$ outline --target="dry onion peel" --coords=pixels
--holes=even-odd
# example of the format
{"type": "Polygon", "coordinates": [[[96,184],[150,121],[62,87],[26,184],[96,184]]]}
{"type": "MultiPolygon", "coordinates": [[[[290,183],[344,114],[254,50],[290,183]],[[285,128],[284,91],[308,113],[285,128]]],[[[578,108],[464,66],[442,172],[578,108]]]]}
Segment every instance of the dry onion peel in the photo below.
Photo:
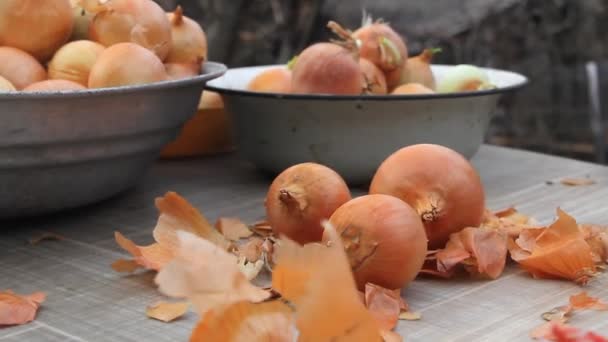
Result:
{"type": "Polygon", "coordinates": [[[583,232],[585,239],[589,245],[591,247],[594,261],[599,264],[604,263],[608,263],[608,227],[604,227],[596,225],[584,224],[579,226],[583,232]]]}
{"type": "Polygon", "coordinates": [[[20,295],[8,290],[4,291],[0,291],[0,327],[7,325],[21,325],[33,321],[41,304],[45,301],[46,295],[41,292],[37,292],[27,295],[20,295]]]}
{"type": "Polygon", "coordinates": [[[506,234],[508,237],[517,238],[521,234],[524,229],[537,226],[537,222],[532,218],[519,212],[513,207],[508,208],[493,212],[486,209],[481,227],[496,230],[506,234]]]}
{"type": "Polygon", "coordinates": [[[365,287],[365,292],[364,297],[366,306],[377,321],[381,329],[386,330],[393,330],[396,326],[402,311],[407,311],[408,307],[401,297],[399,289],[394,290],[390,290],[368,282],[365,287]]]}
{"type": "Polygon", "coordinates": [[[231,241],[237,241],[241,239],[250,237],[253,233],[248,227],[247,225],[237,218],[220,218],[216,223],[215,227],[225,238],[231,241]]]}
{"type": "Polygon", "coordinates": [[[181,317],[187,313],[189,309],[190,305],[188,302],[165,302],[161,301],[151,305],[146,308],[146,315],[151,318],[162,321],[167,323],[175,320],[181,317]]]}

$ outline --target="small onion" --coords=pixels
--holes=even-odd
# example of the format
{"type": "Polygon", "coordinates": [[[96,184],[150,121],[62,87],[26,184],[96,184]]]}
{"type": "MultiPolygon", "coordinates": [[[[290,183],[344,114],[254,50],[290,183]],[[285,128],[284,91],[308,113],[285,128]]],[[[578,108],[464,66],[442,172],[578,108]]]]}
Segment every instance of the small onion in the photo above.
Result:
{"type": "Polygon", "coordinates": [[[435,90],[436,86],[435,78],[431,68],[432,57],[442,50],[438,48],[436,49],[425,49],[420,55],[409,58],[407,62],[400,68],[387,73],[387,81],[391,89],[403,84],[412,83],[419,83],[432,90],[435,90]]]}
{"type": "Polygon", "coordinates": [[[168,14],[168,18],[171,24],[172,40],[172,46],[164,63],[195,64],[199,65],[207,59],[208,51],[207,40],[206,35],[201,26],[195,21],[183,15],[182,6],[178,6],[174,12],[168,14]]]}
{"type": "Polygon", "coordinates": [[[26,52],[43,62],[47,61],[61,45],[65,43],[71,35],[74,23],[71,4],[69,0],[46,0],[42,1],[18,0],[1,0],[0,5],[0,46],[8,46],[17,48],[26,52]]]}
{"type": "Polygon", "coordinates": [[[169,79],[173,80],[190,78],[196,76],[200,74],[200,64],[187,64],[169,63],[165,64],[165,68],[168,75],[169,79]]]}
{"type": "Polygon", "coordinates": [[[144,48],[137,44],[131,43],[120,43],[105,49],[91,70],[88,83],[88,88],[99,88],[121,86],[152,83],[167,80],[167,75],[164,66],[158,57],[149,50],[144,48]]]}
{"type": "Polygon", "coordinates": [[[429,249],[443,248],[450,235],[468,227],[477,227],[481,223],[485,207],[485,199],[483,187],[479,175],[467,159],[458,153],[446,147],[430,144],[419,144],[402,148],[388,157],[381,165],[374,176],[370,188],[370,193],[391,195],[402,199],[416,210],[424,223],[429,241],[429,249]]]}
{"type": "Polygon", "coordinates": [[[364,19],[364,23],[362,27],[355,31],[352,35],[358,42],[361,57],[368,59],[375,64],[381,69],[386,72],[400,68],[407,61],[408,55],[407,47],[402,37],[398,34],[386,23],[379,21],[374,22],[370,17],[364,19]]]}
{"type": "MultiPolygon", "coordinates": [[[[401,200],[392,196],[375,194],[359,197],[352,200],[338,208],[330,218],[330,222],[336,229],[341,238],[356,280],[359,289],[363,290],[367,283],[373,283],[389,289],[400,289],[407,285],[415,278],[422,268],[427,252],[427,240],[424,227],[418,215],[411,207],[401,200]]],[[[324,235],[323,238],[325,242],[329,238],[324,235]]]]}
{"type": "Polygon", "coordinates": [[[92,20],[94,16],[94,14],[86,10],[82,5],[81,0],[71,0],[72,10],[74,22],[74,25],[71,36],[69,40],[72,41],[83,40],[87,40],[89,36],[89,27],[92,20]]]}
{"type": "Polygon", "coordinates": [[[0,76],[0,92],[5,92],[16,91],[16,89],[12,83],[6,79],[4,77],[0,76]]]}
{"type": "Polygon", "coordinates": [[[247,89],[252,91],[259,92],[282,93],[291,93],[292,73],[287,67],[278,67],[274,68],[268,69],[258,74],[248,85],[247,89]]]}
{"type": "Polygon", "coordinates": [[[12,83],[14,87],[20,90],[33,83],[47,79],[47,74],[43,66],[32,56],[27,53],[15,48],[9,47],[0,47],[0,75],[12,83]]]}
{"type": "Polygon", "coordinates": [[[360,58],[359,63],[365,79],[367,86],[367,90],[370,94],[381,95],[387,94],[387,86],[386,79],[383,72],[374,64],[368,60],[364,58],[360,58]]]}
{"type": "Polygon", "coordinates": [[[118,43],[127,42],[136,43],[152,51],[162,60],[166,58],[171,47],[171,26],[164,10],[152,0],[113,0],[100,3],[90,9],[97,12],[91,23],[89,29],[90,38],[108,47],[118,43]]]}
{"type": "Polygon", "coordinates": [[[455,66],[447,71],[440,79],[437,86],[437,91],[441,93],[460,92],[476,91],[479,90],[490,89],[494,87],[490,82],[489,78],[485,71],[475,66],[463,64],[455,66]]]}
{"type": "Polygon", "coordinates": [[[23,89],[24,92],[42,92],[65,91],[72,91],[83,90],[87,88],[82,85],[72,81],[57,79],[59,80],[47,80],[35,83],[34,83],[23,89]]]}
{"type": "Polygon", "coordinates": [[[67,80],[79,83],[86,87],[88,84],[88,80],[91,69],[105,48],[104,46],[98,43],[86,40],[79,40],[67,44],[58,50],[49,63],[48,68],[49,79],[60,79],[67,80]]]}
{"type": "Polygon", "coordinates": [[[276,235],[283,235],[301,244],[321,241],[323,233],[322,221],[328,219],[337,208],[351,199],[350,191],[342,178],[333,170],[325,166],[314,163],[302,163],[290,167],[277,176],[270,186],[265,202],[267,219],[276,235]]]}
{"type": "Polygon", "coordinates": [[[432,94],[435,92],[434,91],[421,84],[417,83],[408,83],[400,86],[394,89],[391,93],[392,95],[407,94],[432,94]]]}

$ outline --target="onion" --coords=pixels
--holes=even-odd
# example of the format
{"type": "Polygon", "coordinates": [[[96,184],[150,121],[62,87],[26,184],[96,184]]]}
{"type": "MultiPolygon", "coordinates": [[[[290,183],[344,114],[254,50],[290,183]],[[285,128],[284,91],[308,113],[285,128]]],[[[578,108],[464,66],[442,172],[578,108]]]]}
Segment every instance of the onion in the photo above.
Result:
{"type": "Polygon", "coordinates": [[[70,0],[72,7],[72,16],[73,14],[74,25],[71,36],[69,40],[72,41],[83,40],[87,40],[89,36],[89,30],[90,24],[94,16],[94,14],[86,10],[82,5],[80,0],[70,0]]]}
{"type": "Polygon", "coordinates": [[[489,79],[487,74],[481,69],[475,66],[463,64],[455,66],[447,71],[440,80],[437,87],[437,91],[441,93],[460,92],[474,91],[494,88],[489,79]]]}
{"type": "Polygon", "coordinates": [[[407,47],[402,37],[393,30],[388,24],[381,21],[373,21],[371,17],[365,17],[362,27],[355,31],[352,35],[358,42],[361,57],[368,59],[384,71],[391,71],[399,68],[407,61],[408,55],[407,47]]]}
{"type": "Polygon", "coordinates": [[[34,83],[23,89],[24,92],[41,92],[64,91],[74,91],[87,89],[82,84],[71,81],[57,79],[59,80],[47,80],[35,83],[34,83]]]}
{"type": "Polygon", "coordinates": [[[370,193],[392,195],[405,201],[416,210],[421,217],[425,226],[431,249],[442,248],[451,234],[459,231],[467,227],[478,227],[482,221],[484,210],[485,200],[483,187],[479,176],[471,164],[460,154],[446,147],[429,144],[420,144],[406,147],[399,150],[387,158],[381,165],[374,176],[370,188],[370,193]]]}
{"type": "Polygon", "coordinates": [[[258,74],[248,85],[248,90],[259,92],[282,93],[290,93],[292,85],[292,72],[288,68],[282,67],[268,69],[258,74]]]}
{"type": "Polygon", "coordinates": [[[364,76],[367,87],[367,91],[372,94],[379,95],[387,94],[387,88],[386,79],[383,72],[374,64],[368,60],[364,58],[360,58],[359,63],[364,76]]]}
{"type": "Polygon", "coordinates": [[[26,52],[43,62],[49,59],[59,47],[67,41],[71,34],[74,22],[72,15],[72,9],[69,0],[46,0],[42,1],[18,0],[1,0],[0,5],[0,46],[8,46],[17,48],[26,52]]]}
{"type": "Polygon", "coordinates": [[[87,40],[81,40],[68,43],[58,50],[49,63],[48,68],[49,79],[63,79],[79,83],[86,87],[88,84],[88,80],[91,69],[101,54],[106,49],[103,45],[87,40]]]}
{"type": "Polygon", "coordinates": [[[162,63],[158,57],[150,51],[134,43],[120,43],[105,49],[91,70],[88,83],[89,88],[99,88],[152,83],[166,80],[168,76],[162,63]]]}
{"type": "Polygon", "coordinates": [[[387,73],[387,81],[391,89],[403,84],[410,83],[419,83],[432,90],[435,90],[436,86],[435,78],[431,68],[431,64],[433,56],[441,51],[441,49],[437,48],[435,49],[425,49],[420,55],[409,58],[407,62],[400,68],[387,73]]]}
{"type": "Polygon", "coordinates": [[[97,4],[98,8],[92,6],[91,10],[98,11],[90,25],[89,32],[90,38],[108,47],[117,43],[126,42],[136,43],[152,51],[162,60],[166,58],[171,47],[171,26],[164,10],[152,0],[112,0],[97,4]]]}
{"type": "Polygon", "coordinates": [[[173,80],[189,78],[196,76],[200,74],[200,64],[188,64],[168,63],[170,64],[165,64],[165,68],[168,75],[169,79],[173,80]]]}
{"type": "Polygon", "coordinates": [[[0,93],[3,92],[5,92],[16,91],[16,89],[12,83],[5,78],[1,76],[0,77],[0,93]]]}
{"type": "Polygon", "coordinates": [[[302,163],[290,167],[277,176],[270,186],[265,202],[267,219],[276,235],[283,235],[301,244],[321,241],[323,233],[322,221],[328,219],[337,208],[351,199],[350,191],[342,178],[333,170],[325,166],[314,163],[302,163]]]}
{"type": "Polygon", "coordinates": [[[394,89],[394,90],[390,93],[394,95],[407,94],[432,94],[435,92],[434,91],[421,84],[417,83],[408,83],[400,86],[394,89]]]}
{"type": "Polygon", "coordinates": [[[183,15],[182,6],[178,6],[174,12],[167,14],[171,24],[172,40],[172,45],[168,55],[165,61],[166,63],[193,64],[199,65],[207,59],[208,49],[206,35],[201,26],[195,21],[183,15]]]}
{"type": "MultiPolygon", "coordinates": [[[[410,283],[417,275],[423,266],[427,251],[427,240],[424,227],[418,215],[411,207],[401,200],[392,196],[376,194],[356,198],[348,202],[336,210],[329,220],[335,228],[342,240],[359,289],[363,290],[367,283],[373,283],[389,289],[399,289],[410,283]]],[[[329,238],[324,235],[324,242],[329,238]]]]}
{"type": "Polygon", "coordinates": [[[27,53],[15,48],[9,47],[0,47],[0,75],[13,84],[16,89],[20,90],[33,83],[44,80],[48,77],[43,66],[33,57],[27,53]]]}
{"type": "Polygon", "coordinates": [[[198,108],[201,109],[219,109],[224,108],[223,100],[220,94],[215,92],[207,91],[203,91],[200,100],[198,108]]]}

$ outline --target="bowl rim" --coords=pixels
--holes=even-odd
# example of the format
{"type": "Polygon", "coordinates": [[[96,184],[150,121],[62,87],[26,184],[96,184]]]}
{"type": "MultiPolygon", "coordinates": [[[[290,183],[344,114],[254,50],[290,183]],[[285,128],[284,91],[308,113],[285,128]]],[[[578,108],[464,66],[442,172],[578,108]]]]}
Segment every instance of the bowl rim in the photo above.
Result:
{"type": "MultiPolygon", "coordinates": [[[[236,95],[250,97],[285,99],[316,100],[339,101],[376,101],[397,100],[436,99],[459,98],[474,97],[501,94],[518,90],[529,84],[529,79],[522,74],[512,71],[494,68],[484,67],[479,67],[483,70],[510,74],[522,79],[522,81],[508,86],[470,92],[437,93],[429,94],[369,95],[342,95],[320,94],[302,94],[274,93],[270,92],[264,93],[245,90],[235,89],[212,85],[207,83],[204,89],[224,95],[236,95]]],[[[268,68],[286,66],[283,64],[275,64],[273,65],[265,65],[231,68],[226,71],[229,72],[232,70],[242,70],[258,68],[268,68]]],[[[436,64],[432,66],[445,67],[454,67],[458,65],[436,64]]]]}
{"type": "Polygon", "coordinates": [[[226,65],[218,62],[207,61],[202,63],[202,71],[199,75],[192,77],[173,80],[168,80],[157,82],[144,84],[102,88],[79,90],[65,90],[41,92],[25,92],[21,91],[5,92],[0,92],[0,101],[5,100],[11,100],[24,99],[29,100],[59,98],[79,98],[100,95],[125,94],[149,90],[161,90],[187,86],[211,80],[222,76],[228,69],[226,65]]]}

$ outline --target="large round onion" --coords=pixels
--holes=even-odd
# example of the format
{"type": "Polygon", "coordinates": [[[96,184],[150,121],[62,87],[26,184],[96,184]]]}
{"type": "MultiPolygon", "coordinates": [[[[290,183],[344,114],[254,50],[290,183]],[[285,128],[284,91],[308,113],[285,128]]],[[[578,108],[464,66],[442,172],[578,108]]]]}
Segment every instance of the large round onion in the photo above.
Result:
{"type": "Polygon", "coordinates": [[[430,249],[443,248],[450,235],[467,227],[477,227],[481,223],[485,207],[485,199],[483,187],[479,175],[467,159],[458,153],[446,147],[430,144],[419,144],[403,148],[389,156],[381,165],[374,176],[370,188],[370,193],[391,195],[402,199],[415,209],[421,217],[426,229],[430,249]]]}
{"type": "Polygon", "coordinates": [[[1,76],[0,77],[0,92],[3,92],[16,91],[16,89],[12,83],[5,78],[1,76]]]}
{"type": "Polygon", "coordinates": [[[359,44],[361,57],[368,59],[375,64],[381,69],[386,72],[400,68],[407,61],[408,55],[407,47],[402,37],[393,30],[388,24],[379,21],[373,22],[370,17],[368,21],[360,28],[353,33],[353,37],[359,41],[359,44]]]}
{"type": "Polygon", "coordinates": [[[9,46],[17,48],[29,53],[40,61],[47,61],[59,47],[67,41],[71,34],[74,23],[72,15],[72,8],[69,0],[0,0],[0,46],[9,46]]]}
{"type": "Polygon", "coordinates": [[[156,55],[149,50],[144,48],[137,44],[131,43],[120,43],[105,49],[99,57],[90,72],[88,84],[89,88],[99,88],[132,85],[144,84],[162,81],[167,79],[167,74],[164,65],[156,55]]]}
{"type": "Polygon", "coordinates": [[[182,6],[178,6],[174,12],[167,14],[171,24],[172,40],[172,46],[164,63],[192,64],[199,65],[207,59],[207,39],[205,33],[200,25],[193,20],[183,15],[182,6]]]}
{"type": "Polygon", "coordinates": [[[18,49],[10,47],[0,47],[0,75],[12,83],[14,87],[20,90],[33,83],[47,79],[47,74],[43,66],[32,56],[18,49]]]}
{"type": "Polygon", "coordinates": [[[58,50],[50,62],[48,68],[49,79],[60,79],[67,80],[79,83],[86,87],[88,84],[88,80],[91,69],[105,48],[104,46],[98,43],[86,40],[81,40],[68,43],[58,50]]]}
{"type": "MultiPolygon", "coordinates": [[[[392,196],[384,195],[368,195],[353,199],[337,209],[329,220],[341,237],[353,271],[358,286],[362,291],[367,283],[373,283],[389,289],[399,289],[407,285],[417,276],[423,265],[427,252],[427,240],[424,227],[418,215],[411,207],[401,200],[392,196]]],[[[329,238],[324,235],[324,241],[329,238]]]]}
{"type": "Polygon", "coordinates": [[[260,73],[253,78],[248,85],[246,89],[257,92],[282,93],[291,93],[292,84],[292,73],[287,67],[277,67],[275,68],[268,69],[260,73]]]}
{"type": "Polygon", "coordinates": [[[78,83],[66,80],[46,80],[40,82],[34,83],[23,89],[24,92],[42,92],[65,91],[72,91],[83,90],[87,88],[78,83]]]}
{"type": "Polygon", "coordinates": [[[152,51],[162,60],[166,58],[171,47],[171,26],[164,10],[152,0],[113,0],[98,5],[99,7],[93,10],[97,12],[90,25],[89,30],[90,38],[106,46],[124,42],[131,42],[136,43],[152,51]]]}

